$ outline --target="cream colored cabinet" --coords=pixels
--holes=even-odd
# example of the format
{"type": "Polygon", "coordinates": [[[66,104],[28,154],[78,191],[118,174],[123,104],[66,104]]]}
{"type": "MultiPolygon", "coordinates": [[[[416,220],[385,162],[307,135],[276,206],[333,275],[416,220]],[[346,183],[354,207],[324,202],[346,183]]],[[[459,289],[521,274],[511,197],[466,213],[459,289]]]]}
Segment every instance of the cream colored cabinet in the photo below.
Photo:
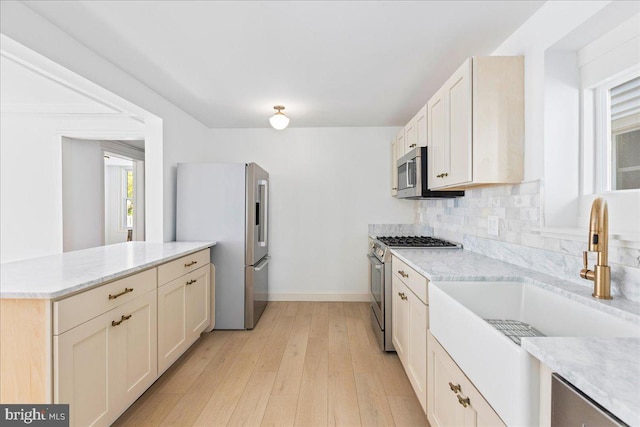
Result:
{"type": "Polygon", "coordinates": [[[398,133],[396,137],[396,147],[397,153],[396,158],[398,159],[404,155],[407,149],[406,146],[406,141],[405,128],[402,128],[398,133]]]}
{"type": "Polygon", "coordinates": [[[70,424],[76,426],[109,425],[157,379],[156,316],[156,290],[154,289],[141,296],[75,327],[58,336],[54,336],[54,403],[68,403],[70,407],[70,424]]]}
{"type": "Polygon", "coordinates": [[[427,389],[427,416],[430,424],[434,427],[467,426],[472,427],[505,427],[504,423],[471,382],[430,332],[428,332],[427,376],[428,380],[427,389]]]}
{"type": "Polygon", "coordinates": [[[406,366],[407,360],[409,313],[406,293],[409,292],[403,282],[397,276],[393,275],[392,278],[392,341],[397,354],[403,365],[406,366]]]}
{"type": "Polygon", "coordinates": [[[197,340],[200,334],[209,324],[210,283],[209,264],[162,285],[158,289],[158,363],[159,373],[164,372],[191,344],[197,340]]]}
{"type": "Polygon", "coordinates": [[[397,157],[398,159],[417,147],[427,147],[427,105],[424,105],[404,127],[396,139],[402,141],[397,144],[397,157]]]}
{"type": "Polygon", "coordinates": [[[429,179],[429,189],[460,189],[481,185],[516,183],[523,179],[524,161],[524,65],[522,57],[474,57],[464,62],[427,103],[427,136],[429,179]]]}
{"type": "Polygon", "coordinates": [[[418,147],[427,147],[427,107],[425,104],[416,114],[405,127],[405,137],[406,139],[405,154],[418,147]]]}
{"type": "Polygon", "coordinates": [[[393,273],[392,278],[392,341],[411,384],[423,408],[426,413],[426,394],[427,368],[426,364],[427,346],[426,336],[428,327],[428,308],[426,296],[427,279],[420,275],[397,258],[393,257],[392,262],[393,273]]]}
{"type": "Polygon", "coordinates": [[[391,194],[394,198],[397,194],[398,184],[398,176],[397,163],[396,165],[397,159],[397,138],[394,138],[391,143],[391,156],[390,154],[391,162],[391,194]]]}
{"type": "Polygon", "coordinates": [[[404,130],[405,134],[405,150],[403,154],[406,154],[417,146],[417,134],[416,127],[415,118],[412,118],[405,126],[404,130]]]}

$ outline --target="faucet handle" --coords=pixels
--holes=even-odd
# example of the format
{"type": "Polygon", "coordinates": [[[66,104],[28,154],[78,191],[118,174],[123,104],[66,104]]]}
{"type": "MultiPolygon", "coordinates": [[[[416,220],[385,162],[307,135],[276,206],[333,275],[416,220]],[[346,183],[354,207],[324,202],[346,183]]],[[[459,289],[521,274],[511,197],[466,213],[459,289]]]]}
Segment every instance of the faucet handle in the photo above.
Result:
{"type": "Polygon", "coordinates": [[[583,261],[585,271],[587,268],[588,270],[588,251],[583,251],[583,261]]]}

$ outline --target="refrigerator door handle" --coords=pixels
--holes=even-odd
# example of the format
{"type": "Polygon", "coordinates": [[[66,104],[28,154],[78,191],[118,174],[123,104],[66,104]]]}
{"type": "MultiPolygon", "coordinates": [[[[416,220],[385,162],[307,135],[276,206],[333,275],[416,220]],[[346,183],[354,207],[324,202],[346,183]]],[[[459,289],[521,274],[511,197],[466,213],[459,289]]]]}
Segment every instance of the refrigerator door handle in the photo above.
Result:
{"type": "Polygon", "coordinates": [[[261,271],[269,262],[271,257],[267,256],[263,259],[262,263],[261,261],[258,265],[257,264],[254,268],[255,271],[261,271]]]}
{"type": "Polygon", "coordinates": [[[260,195],[260,227],[258,237],[258,242],[259,246],[263,247],[267,246],[268,234],[268,180],[259,180],[258,184],[260,195]]]}

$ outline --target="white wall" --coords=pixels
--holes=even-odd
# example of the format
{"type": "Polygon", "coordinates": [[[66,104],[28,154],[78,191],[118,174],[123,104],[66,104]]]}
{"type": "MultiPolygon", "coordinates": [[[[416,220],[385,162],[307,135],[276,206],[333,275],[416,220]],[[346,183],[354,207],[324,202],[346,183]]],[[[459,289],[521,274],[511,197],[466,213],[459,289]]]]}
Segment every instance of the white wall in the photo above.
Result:
{"type": "Polygon", "coordinates": [[[607,1],[548,1],[538,11],[494,51],[491,55],[525,55],[525,173],[524,182],[544,178],[544,157],[545,141],[544,137],[545,97],[545,51],[578,27],[611,2],[607,1]]]}
{"type": "Polygon", "coordinates": [[[71,139],[62,137],[62,171],[63,219],[63,251],[67,252],[100,246],[104,245],[104,203],[103,192],[104,186],[103,165],[104,161],[100,141],[95,141],[71,139]]]}
{"type": "Polygon", "coordinates": [[[544,221],[547,226],[575,227],[578,214],[578,206],[580,171],[580,79],[577,64],[577,52],[564,51],[547,51],[545,56],[544,133],[545,148],[544,153],[544,174],[545,182],[550,184],[544,187],[544,221]]]}
{"type": "Polygon", "coordinates": [[[115,129],[119,129],[123,132],[139,133],[142,127],[140,123],[128,118],[104,118],[73,116],[49,116],[3,113],[0,119],[0,261],[5,262],[59,253],[63,252],[62,140],[63,135],[73,136],[87,132],[96,132],[108,135],[115,129]]]}
{"type": "MultiPolygon", "coordinates": [[[[89,49],[57,27],[37,14],[20,2],[0,2],[0,27],[3,34],[120,97],[158,117],[145,120],[146,162],[146,177],[161,177],[151,181],[147,180],[147,200],[159,200],[160,209],[155,209],[155,203],[147,204],[147,208],[155,211],[160,210],[147,218],[146,229],[148,234],[159,235],[162,240],[169,241],[175,239],[175,166],[177,162],[192,161],[201,158],[201,145],[204,140],[206,127],[140,82],[89,49]],[[158,140],[162,146],[162,153],[156,153],[152,147],[158,140]],[[154,184],[159,178],[162,182],[161,190],[157,189],[154,184]]],[[[48,233],[56,233],[52,229],[48,233]]]]}
{"type": "Polygon", "coordinates": [[[270,173],[271,190],[270,231],[271,235],[270,292],[272,298],[313,298],[318,294],[341,294],[343,298],[367,299],[367,224],[372,223],[413,223],[414,202],[394,199],[390,195],[390,141],[399,128],[290,128],[283,131],[268,129],[213,129],[208,132],[208,140],[202,161],[256,162],[270,173]]]}

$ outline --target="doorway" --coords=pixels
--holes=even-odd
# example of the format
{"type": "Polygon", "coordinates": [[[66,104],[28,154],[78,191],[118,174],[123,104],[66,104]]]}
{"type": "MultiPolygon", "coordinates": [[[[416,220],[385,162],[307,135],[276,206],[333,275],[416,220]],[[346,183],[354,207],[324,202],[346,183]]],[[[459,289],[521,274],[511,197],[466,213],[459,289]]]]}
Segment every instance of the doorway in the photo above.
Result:
{"type": "Polygon", "coordinates": [[[62,142],[63,200],[63,251],[66,252],[131,241],[144,241],[145,237],[144,140],[85,140],[65,137],[62,142]]]}
{"type": "Polygon", "coordinates": [[[103,156],[104,160],[104,244],[107,245],[129,241],[144,240],[144,215],[138,211],[144,211],[144,197],[142,193],[145,188],[138,182],[143,175],[143,162],[110,152],[105,151],[103,156]]]}

